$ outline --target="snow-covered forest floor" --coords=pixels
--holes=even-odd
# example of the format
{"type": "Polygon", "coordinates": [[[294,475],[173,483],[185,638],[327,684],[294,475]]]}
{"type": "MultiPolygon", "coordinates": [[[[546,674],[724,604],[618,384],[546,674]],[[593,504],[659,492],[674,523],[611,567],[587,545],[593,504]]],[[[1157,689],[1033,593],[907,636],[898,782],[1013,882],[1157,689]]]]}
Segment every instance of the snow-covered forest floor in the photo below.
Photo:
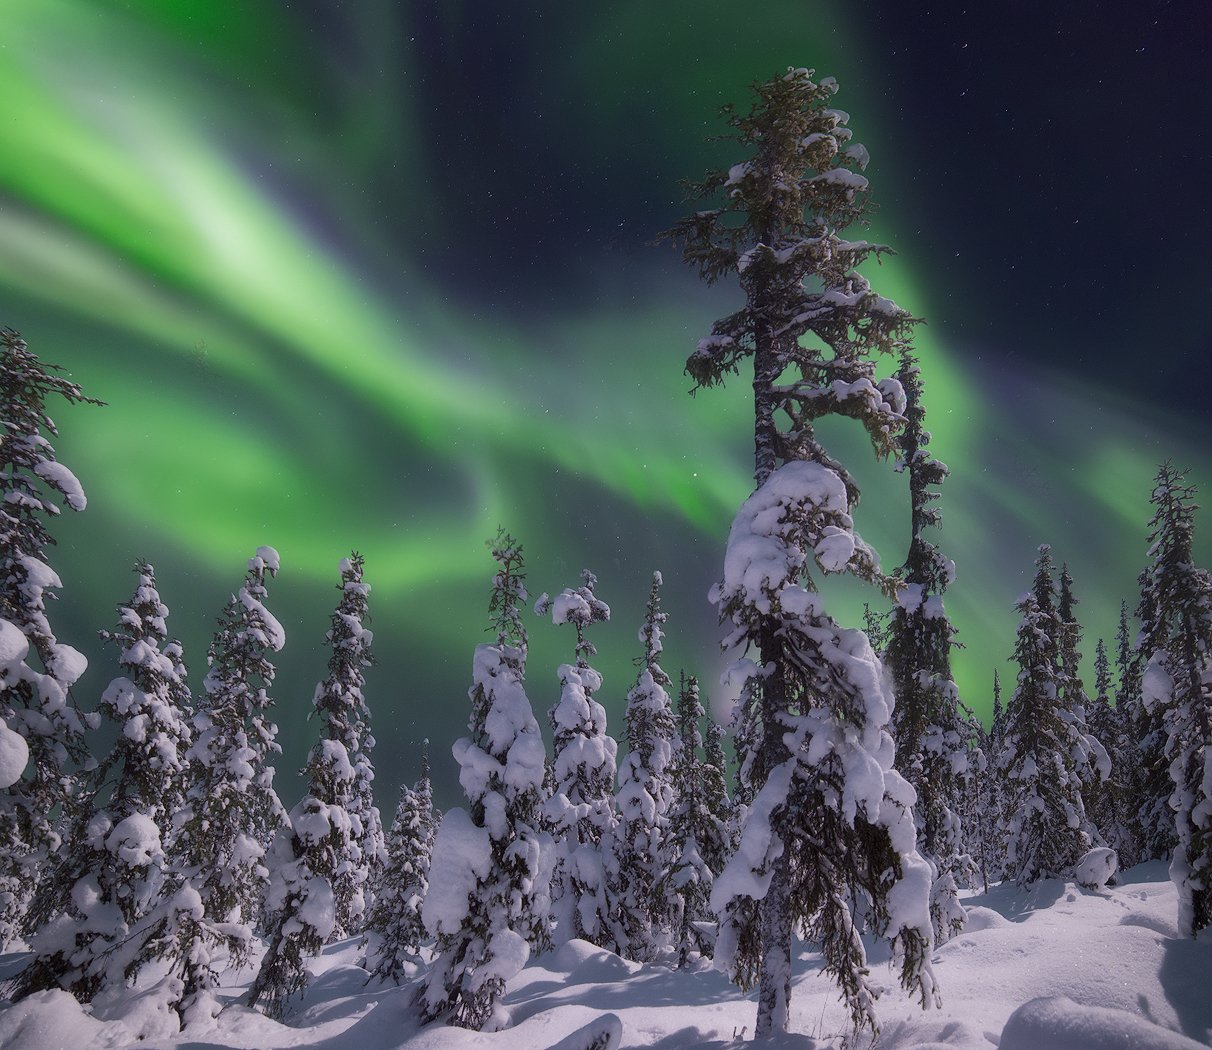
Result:
{"type": "MultiPolygon", "coordinates": [[[[886,989],[878,1004],[880,1050],[934,1047],[1015,1050],[1166,1050],[1207,1044],[1212,1033],[1212,937],[1179,938],[1175,927],[1176,897],[1163,863],[1150,863],[1125,873],[1119,885],[1095,892],[1048,879],[1025,891],[1008,883],[969,899],[966,931],[937,950],[934,965],[943,998],[942,1008],[923,1012],[901,992],[883,953],[872,945],[872,975],[886,989]],[[1006,1022],[1021,1005],[1045,997],[1061,997],[1068,1002],[1037,1003],[1006,1022]]],[[[44,992],[0,1009],[0,1046],[10,1050],[153,1048],[313,1048],[369,1050],[585,1050],[615,1046],[679,1050],[738,1047],[752,1039],[755,1002],[714,971],[682,972],[629,962],[580,940],[536,960],[511,981],[504,1002],[512,1026],[491,1035],[417,1022],[410,986],[367,987],[356,940],[327,949],[312,965],[312,984],[282,1025],[240,1005],[230,1005],[210,1028],[163,1036],[163,1019],[150,1002],[123,1020],[100,1021],[64,992],[44,992]]],[[[818,972],[820,958],[806,951],[797,964],[789,1034],[764,1045],[799,1050],[844,1047],[847,1018],[830,981],[818,972]]],[[[237,1000],[253,971],[232,977],[225,993],[237,1000]]],[[[16,971],[22,956],[0,957],[0,979],[16,971]]]]}

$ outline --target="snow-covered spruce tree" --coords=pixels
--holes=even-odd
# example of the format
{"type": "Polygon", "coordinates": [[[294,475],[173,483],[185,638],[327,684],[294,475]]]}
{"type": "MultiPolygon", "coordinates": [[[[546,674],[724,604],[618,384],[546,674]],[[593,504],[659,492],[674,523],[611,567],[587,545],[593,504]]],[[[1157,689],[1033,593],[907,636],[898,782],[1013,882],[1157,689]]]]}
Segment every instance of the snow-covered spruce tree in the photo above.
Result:
{"type": "Polygon", "coordinates": [[[378,935],[368,956],[368,967],[375,977],[398,984],[415,971],[420,962],[420,947],[429,940],[421,914],[422,905],[428,891],[431,860],[438,818],[433,809],[428,757],[428,741],[425,741],[420,777],[412,787],[403,786],[393,821],[386,838],[386,858],[376,890],[368,927],[378,935]]]}
{"type": "MultiPolygon", "coordinates": [[[[1081,656],[1080,647],[1082,629],[1076,618],[1075,609],[1078,601],[1073,592],[1073,581],[1065,562],[1060,571],[1057,611],[1061,626],[1060,651],[1061,680],[1058,698],[1059,705],[1076,732],[1084,738],[1084,753],[1088,756],[1084,765],[1079,764],[1077,771],[1082,780],[1084,800],[1098,793],[1105,793],[1111,774],[1111,761],[1104,743],[1089,731],[1087,713],[1090,703],[1080,673],[1081,656]]],[[[1085,814],[1091,822],[1095,841],[1101,844],[1105,842],[1100,829],[1088,807],[1085,814]]]]}
{"type": "MultiPolygon", "coordinates": [[[[189,753],[191,782],[175,836],[177,855],[174,864],[198,897],[206,922],[223,931],[229,963],[237,968],[248,962],[254,923],[260,916],[268,881],[265,854],[270,838],[288,816],[272,785],[274,770],[268,759],[281,748],[275,743],[276,727],[267,717],[275,669],[267,654],[280,651],[286,641],[282,627],[265,606],[267,576],[276,576],[280,558],[274,548],[260,547],[249,561],[245,583],[226,606],[208,653],[209,669],[194,719],[195,739],[189,753]]],[[[215,953],[182,948],[186,1013],[198,996],[210,1001],[215,983],[215,953]]]]}
{"type": "Polygon", "coordinates": [[[422,1015],[426,1021],[441,1020],[476,1031],[500,1025],[496,1007],[508,981],[527,963],[531,945],[546,938],[546,890],[539,884],[543,870],[542,853],[551,846],[539,828],[546,750],[524,686],[528,641],[520,610],[527,597],[522,546],[501,529],[490,546],[497,565],[489,606],[494,642],[478,645],[473,658],[469,734],[452,747],[470,810],[452,810],[439,829],[434,848],[430,894],[423,907],[424,922],[436,937],[434,960],[423,994],[422,1015]],[[474,845],[474,856],[464,851],[474,845]]]}
{"type": "Polygon", "coordinates": [[[306,986],[305,958],[317,956],[324,945],[361,929],[370,864],[363,852],[365,833],[355,781],[357,756],[365,755],[369,716],[363,693],[363,669],[371,663],[372,632],[365,627],[370,587],[364,581],[364,560],[356,551],[339,564],[341,596],[324,639],[331,652],[327,675],[314,691],[314,711],[322,720],[321,738],[312,748],[304,771],[308,778],[308,791],[275,836],[270,857],[270,882],[266,902],[268,942],[259,971],[248,993],[250,1007],[264,999],[269,1016],[281,1018],[287,1002],[306,986]]]}
{"type": "Polygon", "coordinates": [[[1152,501],[1155,508],[1150,535],[1152,564],[1146,576],[1154,618],[1147,624],[1141,650],[1148,655],[1141,686],[1144,711],[1165,730],[1164,751],[1173,788],[1170,798],[1176,844],[1169,872],[1178,892],[1178,928],[1182,935],[1193,936],[1212,924],[1212,575],[1193,563],[1194,490],[1168,462],[1159,469],[1152,501]]]}
{"type": "Polygon", "coordinates": [[[701,842],[704,860],[713,874],[721,873],[734,847],[732,832],[735,810],[727,790],[727,762],[723,745],[725,734],[724,727],[708,716],[703,759],[701,770],[705,804],[711,817],[711,835],[701,842]]]}
{"type": "Polygon", "coordinates": [[[666,866],[655,888],[661,899],[661,912],[671,924],[672,942],[679,968],[686,965],[693,950],[708,957],[712,954],[714,938],[704,931],[715,919],[710,907],[710,896],[715,877],[722,867],[712,868],[707,859],[714,852],[718,864],[727,841],[727,827],[711,809],[708,800],[708,778],[705,761],[700,759],[699,751],[703,744],[698,727],[705,713],[700,701],[698,678],[690,676],[682,680],[677,707],[677,740],[671,763],[673,795],[668,817],[667,843],[664,852],[666,866]]]}
{"type": "Polygon", "coordinates": [[[973,864],[964,839],[961,811],[968,769],[970,712],[961,704],[951,670],[951,650],[956,632],[943,608],[943,594],[954,578],[954,565],[924,533],[941,525],[938,488],[949,474],[948,467],[931,456],[922,400],[922,380],[917,360],[907,348],[902,351],[897,378],[905,391],[905,426],[899,438],[897,469],[908,474],[911,509],[910,547],[901,573],[905,586],[899,590],[887,633],[885,660],[891,674],[896,701],[891,721],[896,745],[896,767],[916,791],[917,848],[933,868],[930,908],[936,943],[942,943],[962,930],[967,915],[959,901],[959,887],[971,881],[973,864]]]}
{"type": "Polygon", "coordinates": [[[1194,490],[1185,484],[1185,476],[1166,462],[1159,469],[1150,501],[1154,511],[1148,526],[1148,564],[1138,577],[1140,596],[1137,615],[1140,627],[1135,648],[1134,684],[1138,686],[1136,707],[1132,714],[1139,764],[1135,781],[1141,859],[1168,859],[1174,855],[1178,842],[1171,801],[1174,785],[1170,775],[1171,756],[1168,752],[1167,704],[1149,703],[1144,696],[1144,678],[1157,653],[1168,649],[1181,615],[1176,597],[1190,585],[1186,575],[1192,566],[1189,535],[1193,529],[1194,490]]]}
{"type": "Polygon", "coordinates": [[[987,772],[984,810],[987,834],[991,841],[991,863],[989,867],[989,881],[1002,881],[1006,876],[1006,847],[1005,834],[1006,816],[1010,801],[1007,785],[1000,761],[1005,746],[1007,731],[1007,712],[1002,700],[1002,692],[999,672],[994,669],[993,698],[986,763],[987,772]]]}
{"type": "Polygon", "coordinates": [[[1016,689],[1006,711],[1005,737],[999,763],[1007,798],[1004,829],[1007,852],[1006,876],[1025,886],[1041,878],[1072,878],[1077,863],[1097,841],[1082,801],[1082,771],[1091,760],[1086,736],[1062,703],[1065,680],[1061,649],[1066,628],[1058,611],[1050,547],[1041,545],[1032,588],[1015,605],[1021,615],[1014,654],[1020,668],[1016,689]]]}
{"type": "Polygon", "coordinates": [[[572,624],[576,630],[575,663],[560,665],[561,698],[548,712],[553,730],[554,792],[546,804],[546,817],[555,837],[555,861],[552,874],[551,905],[557,944],[579,937],[620,954],[626,950],[627,939],[618,908],[617,866],[613,862],[617,819],[613,807],[617,743],[607,732],[605,708],[592,695],[601,688],[601,676],[587,661],[597,650],[585,635],[590,624],[610,619],[610,608],[595,595],[596,576],[584,569],[581,587],[567,588],[554,598],[542,594],[534,609],[541,616],[550,612],[554,624],[572,624]]]}
{"type": "Polygon", "coordinates": [[[739,850],[714,887],[712,904],[723,919],[715,963],[747,984],[759,975],[758,1036],[787,1028],[792,928],[800,929],[824,952],[825,968],[839,983],[856,1026],[876,1027],[872,997],[854,912],[863,908],[874,929],[891,937],[902,962],[901,979],[927,1002],[933,1001],[928,867],[916,853],[911,790],[892,768],[893,744],[886,730],[890,705],[879,663],[862,631],[844,630],[826,614],[805,567],[811,557],[824,572],[848,572],[895,589],[878,571],[874,554],[852,532],[850,511],[859,496],[856,483],[815,437],[814,420],[837,413],[861,421],[880,456],[892,454],[904,404],[899,382],[875,379],[874,353],[898,350],[914,321],[908,313],[875,292],[857,267],[888,248],[840,236],[867,211],[866,149],[850,143],[847,114],[830,106],[837,82],[796,68],[756,86],[751,111],[724,110],[733,137],[750,155],[692,188],[692,196],[716,201],[666,232],[709,283],[735,273],[747,300],[741,309],[717,322],[686,363],[697,388],[717,386],[747,358],[753,359],[756,491],[740,510],[730,536],[723,584],[714,591],[722,618],[732,627],[724,643],[755,651],[737,722],[742,741],[741,778],[754,791],[739,850]],[[747,920],[760,900],[760,930],[747,920]]]}
{"type": "Polygon", "coordinates": [[[314,876],[331,882],[335,913],[333,927],[327,939],[333,941],[360,931],[364,927],[367,885],[383,848],[381,821],[373,800],[372,737],[370,731],[370,712],[364,697],[364,668],[372,663],[373,634],[366,626],[370,587],[364,580],[364,559],[356,551],[339,563],[341,595],[324,640],[331,652],[326,677],[318,684],[313,699],[314,713],[322,719],[321,739],[312,749],[304,771],[309,778],[308,796],[319,802],[332,828],[324,839],[307,845],[308,865],[314,876]]]}
{"type": "Polygon", "coordinates": [[[61,513],[60,502],[73,511],[85,510],[86,496],[72,472],[59,461],[47,436],[57,432],[45,403],[58,396],[68,403],[102,404],[85,396],[77,384],[58,374],[60,367],[39,361],[16,330],[0,329],[0,529],[0,724],[7,765],[16,773],[0,791],[0,945],[1,952],[21,934],[35,887],[60,843],[58,822],[72,801],[80,769],[88,764],[85,732],[93,717],[81,714],[69,692],[86,667],[84,656],[55,637],[45,604],[63,584],[47,561],[54,541],[46,523],[61,513]]]}
{"type": "Polygon", "coordinates": [[[987,891],[990,884],[1001,880],[1004,876],[1005,849],[1004,832],[1006,803],[1005,788],[999,765],[1005,734],[1005,713],[1001,697],[1000,676],[996,668],[993,673],[993,696],[989,729],[979,726],[977,737],[980,754],[971,756],[969,766],[974,786],[970,810],[965,816],[965,825],[972,855],[978,869],[980,887],[987,891]]]}
{"type": "Polygon", "coordinates": [[[668,689],[673,682],[659,664],[666,613],[660,610],[661,573],[654,574],[639,639],[645,648],[637,663],[640,669],[636,682],[627,695],[626,720],[628,752],[620,768],[616,802],[619,824],[614,841],[619,882],[619,905],[627,939],[625,956],[647,962],[655,956],[662,930],[669,918],[654,890],[668,859],[666,853],[668,817],[673,791],[670,766],[674,726],[668,689]]]}
{"type": "Polygon", "coordinates": [[[1102,638],[1096,642],[1094,667],[1095,671],[1095,696],[1087,699],[1086,716],[1088,734],[1101,746],[1107,756],[1105,777],[1088,777],[1084,785],[1084,801],[1089,818],[1104,840],[1118,851],[1118,844],[1122,837],[1117,802],[1119,794],[1118,779],[1114,756],[1118,748],[1118,719],[1111,703],[1111,680],[1110,661],[1102,638]]]}
{"type": "MultiPolygon", "coordinates": [[[[101,638],[119,648],[119,664],[128,674],[112,681],[101,699],[102,715],[117,725],[129,723],[123,732],[128,740],[115,747],[97,779],[103,783],[113,768],[139,766],[141,754],[146,771],[130,785],[146,810],[164,833],[183,804],[188,782],[186,755],[192,742],[193,704],[181,642],[167,636],[168,609],[160,599],[152,565],[141,561],[134,568],[140,579],[128,605],[118,607],[119,623],[115,630],[100,632],[101,638]]],[[[114,810],[114,799],[125,793],[121,780],[113,791],[108,809],[114,810]]]]}
{"type": "Polygon", "coordinates": [[[118,628],[100,634],[119,648],[119,664],[126,673],[112,681],[100,699],[99,712],[114,731],[114,748],[89,779],[87,792],[76,810],[65,847],[51,877],[43,881],[38,898],[39,928],[31,943],[35,953],[16,983],[17,996],[54,988],[66,989],[82,1002],[91,1002],[102,989],[119,992],[140,968],[156,960],[145,920],[165,889],[165,861],[161,834],[181,797],[183,761],[189,738],[189,689],[181,673],[178,645],[170,653],[166,633],[168,610],[159,598],[152,566],[137,564],[138,584],[128,604],[118,606],[118,628]]]}
{"type": "Polygon", "coordinates": [[[1144,711],[1141,701],[1141,677],[1143,670],[1135,646],[1135,632],[1130,626],[1127,600],[1121,602],[1119,622],[1116,637],[1116,670],[1118,682],[1114,709],[1115,731],[1112,753],[1112,793],[1117,817],[1110,830],[1111,842],[1120,858],[1121,868],[1131,867],[1150,858],[1143,845],[1145,839],[1140,819],[1141,811],[1146,795],[1147,771],[1141,748],[1142,741],[1139,733],[1142,728],[1144,711]]]}
{"type": "Polygon", "coordinates": [[[988,730],[977,720],[974,733],[969,739],[970,746],[961,809],[966,845],[974,867],[969,873],[968,888],[988,892],[991,846],[991,838],[985,818],[987,787],[990,765],[988,757],[991,753],[988,730]]]}

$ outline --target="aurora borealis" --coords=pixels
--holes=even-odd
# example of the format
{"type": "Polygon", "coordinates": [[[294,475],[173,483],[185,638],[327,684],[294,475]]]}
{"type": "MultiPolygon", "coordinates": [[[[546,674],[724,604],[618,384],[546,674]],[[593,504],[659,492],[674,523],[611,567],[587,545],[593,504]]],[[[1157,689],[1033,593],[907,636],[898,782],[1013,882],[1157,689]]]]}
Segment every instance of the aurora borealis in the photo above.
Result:
{"type": "MultiPolygon", "coordinates": [[[[1208,493],[1208,339],[1200,311],[1207,289],[1212,91],[1203,79],[1198,4],[1029,6],[1013,21],[973,10],[895,11],[899,5],[773,0],[738,21],[728,3],[493,4],[455,0],[255,5],[227,0],[9,0],[0,34],[0,322],[20,329],[39,356],[62,364],[108,408],[56,410],[59,453],[91,497],[87,513],[59,523],[57,633],[92,657],[76,698],[88,709],[114,672],[112,657],[90,641],[130,591],[135,558],[150,559],[195,673],[201,669],[212,622],[257,545],[276,545],[284,562],[269,603],[289,631],[275,694],[286,755],[279,768],[284,797],[313,732],[305,722],[341,557],[354,547],[366,556],[379,664],[367,675],[385,799],[415,773],[418,742],[430,735],[440,793],[456,790],[446,747],[464,723],[471,648],[481,639],[491,566],[482,542],[501,523],[525,543],[532,594],[573,584],[583,564],[596,571],[614,620],[596,632],[609,715],[620,717],[650,572],[665,573],[670,670],[697,671],[710,687],[721,664],[707,601],[733,511],[748,490],[751,427],[743,382],[690,399],[681,363],[714,318],[735,307],[736,289],[704,286],[652,237],[680,214],[678,180],[731,160],[715,111],[754,80],[793,63],[837,76],[880,208],[871,234],[900,252],[871,277],[876,287],[930,322],[918,331],[935,454],[954,469],[944,493],[942,545],[959,570],[947,604],[965,645],[955,662],[965,700],[984,714],[994,665],[1009,678],[1015,598],[1025,588],[1035,547],[1048,541],[1073,570],[1089,652],[1112,627],[1144,558],[1145,502],[1157,462],[1172,457],[1208,493]]],[[[903,557],[906,503],[898,478],[850,435],[838,434],[866,490],[855,521],[892,567],[903,557]]],[[[534,620],[528,692],[542,722],[572,640],[534,620]]]]}

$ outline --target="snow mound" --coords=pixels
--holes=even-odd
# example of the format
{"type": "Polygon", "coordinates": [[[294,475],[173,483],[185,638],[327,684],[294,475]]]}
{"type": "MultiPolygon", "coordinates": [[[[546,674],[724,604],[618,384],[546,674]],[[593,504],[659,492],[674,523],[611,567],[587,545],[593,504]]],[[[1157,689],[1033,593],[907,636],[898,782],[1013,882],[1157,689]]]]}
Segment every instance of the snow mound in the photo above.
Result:
{"type": "Polygon", "coordinates": [[[173,977],[167,977],[146,990],[136,991],[121,987],[102,992],[92,1003],[92,1015],[99,1021],[119,1022],[123,1031],[129,1034],[128,1046],[149,1040],[163,1040],[178,1035],[181,1021],[168,1000],[179,1000],[181,993],[180,981],[173,977]]]}
{"type": "Polygon", "coordinates": [[[1103,889],[1118,869],[1118,856],[1113,849],[1106,847],[1097,847],[1090,850],[1080,858],[1074,869],[1074,881],[1085,888],[1095,890],[1103,889]]]}
{"type": "Polygon", "coordinates": [[[568,974],[567,984],[607,983],[624,979],[640,970],[641,964],[628,961],[613,953],[586,940],[574,938],[563,945],[541,963],[549,970],[568,974]]]}
{"type": "Polygon", "coordinates": [[[569,973],[584,962],[605,950],[584,939],[573,938],[562,945],[551,955],[543,959],[544,967],[554,972],[569,973]]]}
{"type": "Polygon", "coordinates": [[[970,906],[966,908],[967,918],[963,928],[964,935],[987,930],[1007,927],[1011,925],[1010,921],[998,912],[990,908],[978,906],[970,906]]]}
{"type": "Polygon", "coordinates": [[[565,1037],[548,1050],[614,1050],[620,1045],[622,1034],[622,1023],[619,1017],[612,1013],[606,1013],[565,1037]]]}
{"type": "Polygon", "coordinates": [[[32,994],[0,1014],[0,1045],[7,1050],[46,1050],[51,1047],[86,1047],[100,1042],[102,1033],[113,1035],[113,1028],[93,1019],[71,995],[64,991],[53,990],[32,994]]]}
{"type": "Polygon", "coordinates": [[[1197,1050],[1202,1044],[1153,1023],[1138,1015],[1115,1009],[1081,1006],[1064,997],[1045,997],[1032,1000],[1015,1010],[1005,1025],[999,1050],[1197,1050]]]}

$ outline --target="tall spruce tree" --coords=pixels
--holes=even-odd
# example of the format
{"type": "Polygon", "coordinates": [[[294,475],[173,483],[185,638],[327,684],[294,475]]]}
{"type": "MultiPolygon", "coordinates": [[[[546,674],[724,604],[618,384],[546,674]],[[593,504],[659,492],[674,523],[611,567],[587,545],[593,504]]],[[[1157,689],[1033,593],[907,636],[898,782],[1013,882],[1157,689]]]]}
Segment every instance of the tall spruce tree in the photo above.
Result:
{"type": "Polygon", "coordinates": [[[304,771],[308,779],[308,791],[275,836],[269,862],[270,880],[266,911],[269,915],[267,948],[247,998],[250,1006],[264,999],[269,1016],[280,1018],[288,1001],[306,986],[305,959],[318,955],[324,945],[362,928],[371,860],[363,852],[366,834],[357,783],[358,757],[366,755],[370,713],[364,698],[364,668],[371,664],[372,633],[366,626],[370,588],[364,580],[364,559],[356,551],[339,563],[341,597],[324,640],[331,651],[326,678],[316,686],[313,711],[322,719],[321,739],[312,748],[304,771]]]}
{"type": "Polygon", "coordinates": [[[368,924],[377,936],[368,954],[368,967],[375,977],[398,984],[413,973],[421,961],[420,948],[429,938],[420,912],[428,890],[431,860],[437,821],[433,806],[428,757],[428,741],[425,741],[420,777],[412,787],[403,786],[393,821],[386,838],[386,857],[368,924]]]}
{"type": "Polygon", "coordinates": [[[1123,869],[1149,859],[1151,852],[1145,845],[1146,837],[1141,821],[1141,811],[1147,794],[1148,772],[1142,749],[1143,712],[1141,693],[1141,675],[1143,670],[1135,646],[1135,633],[1130,627],[1127,601],[1122,599],[1116,638],[1116,667],[1118,683],[1115,695],[1115,745],[1112,756],[1113,788],[1117,815],[1112,844],[1116,847],[1123,869]]]}
{"type": "Polygon", "coordinates": [[[138,583],[128,604],[118,606],[118,628],[100,634],[119,649],[119,664],[126,674],[113,680],[103,694],[98,708],[116,740],[109,754],[89,779],[88,790],[77,808],[64,853],[39,893],[40,926],[32,941],[33,956],[17,983],[16,996],[53,988],[67,989],[82,1002],[91,1002],[101,990],[120,991],[143,966],[156,961],[155,938],[145,920],[166,890],[166,861],[162,842],[181,791],[184,754],[189,742],[189,692],[178,661],[168,649],[166,629],[167,608],[160,599],[151,565],[137,564],[138,583]]]}
{"type": "Polygon", "coordinates": [[[1062,647],[1067,628],[1057,608],[1057,595],[1050,546],[1040,546],[1032,589],[1015,605],[1021,616],[1014,653],[1020,669],[1016,689],[1006,711],[1005,735],[999,765],[1008,800],[1003,824],[1007,851],[1006,875],[1022,885],[1047,877],[1071,877],[1078,862],[1098,840],[1085,813],[1082,795],[1082,771],[1091,760],[1087,737],[1062,702],[1067,677],[1062,660],[1062,647]]]}
{"type": "Polygon", "coordinates": [[[1147,600],[1153,618],[1143,618],[1142,657],[1147,658],[1141,685],[1144,713],[1165,733],[1164,752],[1172,788],[1169,800],[1176,844],[1169,872],[1178,892],[1178,925],[1181,934],[1192,936],[1212,924],[1212,653],[1212,574],[1195,565],[1193,556],[1194,488],[1186,483],[1184,474],[1165,462],[1159,470],[1151,502],[1155,509],[1150,530],[1151,567],[1146,570],[1147,600]]]}
{"type": "Polygon", "coordinates": [[[1186,569],[1191,560],[1183,561],[1183,533],[1193,530],[1193,489],[1185,485],[1185,477],[1167,462],[1160,466],[1149,502],[1155,508],[1149,524],[1147,565],[1138,576],[1140,597],[1136,615],[1140,626],[1136,645],[1133,673],[1136,703],[1132,718],[1138,756],[1136,783],[1137,820],[1141,860],[1172,858],[1178,843],[1170,800],[1173,791],[1167,742],[1166,705],[1144,701],[1144,676],[1156,653],[1166,650],[1180,617],[1176,596],[1187,586],[1186,569]]]}
{"type": "Polygon", "coordinates": [[[1100,638],[1096,644],[1094,665],[1095,673],[1095,695],[1087,701],[1087,728],[1090,736],[1099,743],[1107,757],[1106,777],[1089,777],[1084,785],[1084,799],[1087,813],[1095,827],[1106,842],[1118,851],[1121,838],[1118,805],[1119,791],[1115,757],[1118,747],[1118,721],[1111,700],[1112,685],[1110,663],[1104,640],[1100,638]]]}
{"type": "Polygon", "coordinates": [[[554,624],[572,624],[576,632],[575,663],[560,665],[561,698],[549,712],[553,733],[555,787],[546,809],[556,840],[551,896],[556,938],[561,944],[578,937],[619,953],[626,951],[627,938],[618,908],[618,871],[613,859],[617,820],[613,806],[616,771],[617,742],[607,733],[606,712],[593,695],[601,688],[601,676],[587,661],[597,650],[585,635],[589,625],[610,619],[610,608],[595,595],[596,576],[584,569],[581,587],[566,588],[553,599],[544,593],[534,608],[539,615],[550,614],[554,624]]]}
{"type": "Polygon", "coordinates": [[[902,350],[897,378],[904,389],[906,424],[900,436],[897,469],[908,474],[911,506],[911,542],[902,572],[905,585],[898,593],[888,631],[885,660],[891,672],[896,701],[891,722],[897,747],[896,767],[916,791],[917,848],[934,868],[930,907],[937,944],[960,932],[967,916],[959,900],[959,887],[971,881],[973,862],[966,848],[961,811],[967,775],[971,713],[961,704],[951,670],[950,653],[956,632],[943,608],[943,595],[954,577],[954,565],[927,536],[924,530],[941,526],[938,489],[950,471],[929,453],[930,434],[925,429],[920,366],[908,348],[902,350]]]}
{"type": "Polygon", "coordinates": [[[615,849],[619,883],[619,904],[627,938],[625,955],[644,962],[654,958],[666,916],[655,889],[666,862],[666,834],[673,791],[670,767],[674,726],[668,689],[673,682],[659,664],[666,614],[660,610],[661,574],[654,573],[644,620],[638,635],[645,651],[637,660],[640,670],[635,684],[627,695],[626,720],[628,752],[620,768],[616,798],[619,822],[615,849]]]}
{"type": "Polygon", "coordinates": [[[59,366],[39,361],[16,330],[0,329],[0,665],[0,734],[17,773],[0,790],[0,942],[1,952],[22,933],[33,892],[60,843],[59,819],[71,808],[80,770],[89,763],[84,733],[95,717],[80,713],[69,691],[87,666],[84,656],[55,637],[45,605],[63,584],[49,564],[49,548],[55,543],[47,524],[66,507],[76,512],[86,509],[86,495],[72,472],[58,460],[48,437],[58,432],[47,411],[47,402],[59,397],[69,404],[101,404],[61,374],[59,366]]]}
{"type": "Polygon", "coordinates": [[[367,888],[382,849],[380,817],[373,804],[370,713],[364,694],[364,669],[372,664],[373,634],[367,627],[370,586],[364,581],[364,559],[356,551],[339,563],[341,595],[324,640],[331,652],[325,679],[317,685],[313,701],[314,713],[322,719],[321,740],[312,748],[304,771],[308,778],[308,797],[317,801],[331,826],[327,836],[307,848],[308,866],[314,875],[331,883],[336,918],[327,940],[337,940],[362,930],[365,920],[367,888]]]}
{"type": "Polygon", "coordinates": [[[753,360],[755,490],[734,521],[725,560],[725,579],[713,592],[722,618],[731,625],[724,644],[754,651],[737,718],[742,786],[751,798],[740,849],[715,885],[712,901],[723,920],[715,963],[746,984],[759,978],[758,1037],[787,1029],[793,927],[801,930],[823,951],[826,970],[839,982],[856,1026],[877,1027],[855,912],[863,908],[872,927],[893,939],[904,985],[932,1002],[928,869],[916,854],[910,790],[892,768],[893,744],[886,730],[890,705],[879,662],[862,632],[842,629],[825,611],[805,567],[811,558],[824,573],[843,572],[895,589],[879,572],[874,553],[853,534],[850,512],[860,495],[851,474],[820,444],[813,425],[824,415],[845,415],[863,424],[879,456],[892,454],[905,402],[899,382],[875,379],[874,353],[898,350],[914,321],[908,313],[875,291],[857,267],[890,249],[840,235],[868,211],[865,148],[852,144],[847,115],[831,105],[837,82],[792,69],[756,86],[750,111],[723,110],[732,136],[749,155],[691,188],[691,197],[712,202],[666,232],[708,283],[735,274],[745,296],[744,307],[717,322],[686,363],[696,389],[719,385],[747,359],[753,360]],[[880,774],[858,782],[846,774],[858,760],[880,774]],[[893,900],[915,901],[913,907],[892,909],[893,900]]]}
{"type": "MultiPolygon", "coordinates": [[[[1073,591],[1073,581],[1066,562],[1060,570],[1057,606],[1057,614],[1061,625],[1060,652],[1061,679],[1058,701],[1066,718],[1083,739],[1086,762],[1077,769],[1082,781],[1084,801],[1106,792],[1111,773],[1111,761],[1103,741],[1089,730],[1088,711],[1091,705],[1080,674],[1082,629],[1076,618],[1075,606],[1079,603],[1073,591]]],[[[1101,828],[1093,818],[1091,811],[1087,808],[1086,813],[1098,842],[1104,841],[1101,828]]]]}
{"type": "MultiPolygon", "coordinates": [[[[238,968],[251,957],[253,927],[261,913],[269,875],[263,860],[272,835],[288,817],[272,783],[274,771],[268,759],[281,748],[275,743],[276,727],[267,717],[275,669],[267,654],[280,651],[285,642],[285,631],[266,607],[266,578],[276,576],[280,558],[273,548],[261,546],[250,560],[244,584],[227,604],[208,653],[209,669],[195,719],[195,741],[189,753],[191,782],[176,838],[180,852],[176,865],[199,898],[205,920],[223,932],[230,963],[238,968]]],[[[192,955],[186,959],[184,975],[188,998],[213,996],[216,957],[208,952],[205,961],[195,966],[192,955]]]]}
{"type": "MultiPolygon", "coordinates": [[[[540,885],[543,851],[550,848],[538,826],[547,753],[524,686],[528,639],[520,611],[527,597],[522,546],[501,529],[490,546],[497,565],[489,605],[494,642],[477,646],[473,660],[469,735],[456,742],[453,751],[460,768],[460,781],[469,803],[469,820],[488,852],[463,901],[453,901],[454,907],[425,908],[424,916],[437,938],[433,965],[424,990],[423,1017],[478,1030],[495,1025],[495,1012],[507,981],[525,965],[532,945],[546,937],[545,890],[540,885]]],[[[456,880],[467,861],[460,852],[446,848],[445,821],[434,846],[433,879],[444,884],[456,880]]]]}

